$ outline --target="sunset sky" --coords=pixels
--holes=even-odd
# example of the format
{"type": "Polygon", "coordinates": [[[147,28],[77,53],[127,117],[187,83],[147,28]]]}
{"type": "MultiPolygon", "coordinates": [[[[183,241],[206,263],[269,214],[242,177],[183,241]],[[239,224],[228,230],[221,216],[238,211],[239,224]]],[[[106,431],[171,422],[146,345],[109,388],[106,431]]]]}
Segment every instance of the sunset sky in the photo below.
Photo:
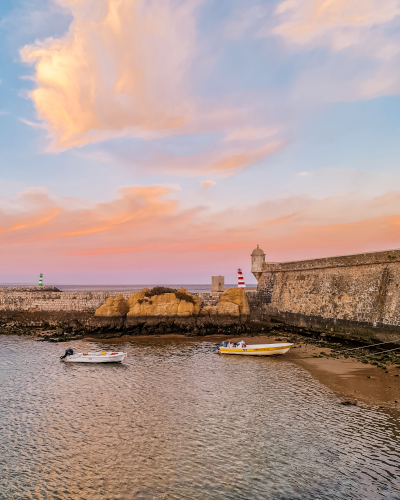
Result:
{"type": "Polygon", "coordinates": [[[213,274],[224,274],[228,283],[235,283],[237,267],[242,267],[247,285],[256,282],[250,271],[250,253],[258,243],[269,261],[285,261],[400,247],[400,0],[1,0],[0,5],[0,283],[36,283],[41,271],[47,284],[146,284],[209,283],[213,274]]]}

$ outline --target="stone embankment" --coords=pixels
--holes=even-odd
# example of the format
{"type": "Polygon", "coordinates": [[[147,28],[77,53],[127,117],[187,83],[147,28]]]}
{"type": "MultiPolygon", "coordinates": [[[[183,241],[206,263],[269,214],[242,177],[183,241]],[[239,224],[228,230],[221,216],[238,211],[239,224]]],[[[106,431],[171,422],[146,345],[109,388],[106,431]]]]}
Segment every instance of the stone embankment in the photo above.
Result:
{"type": "Polygon", "coordinates": [[[70,338],[90,333],[103,336],[156,334],[169,333],[183,333],[187,335],[204,335],[229,331],[240,333],[250,329],[251,319],[250,307],[245,292],[240,289],[229,289],[224,292],[202,293],[193,294],[184,289],[177,290],[160,287],[140,291],[133,294],[126,293],[122,294],[97,292],[93,293],[73,293],[44,289],[19,291],[15,288],[3,287],[0,291],[0,333],[36,334],[40,333],[49,338],[70,338]]]}

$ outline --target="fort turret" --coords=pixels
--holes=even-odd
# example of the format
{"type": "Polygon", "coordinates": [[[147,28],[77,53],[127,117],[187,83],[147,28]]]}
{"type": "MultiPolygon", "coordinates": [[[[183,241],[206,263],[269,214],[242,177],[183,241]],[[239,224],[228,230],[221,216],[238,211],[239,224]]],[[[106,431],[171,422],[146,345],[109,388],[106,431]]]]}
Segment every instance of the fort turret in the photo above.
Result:
{"type": "Polygon", "coordinates": [[[265,254],[263,250],[259,248],[259,245],[256,246],[258,247],[252,251],[251,257],[252,261],[251,270],[252,273],[258,281],[263,271],[263,265],[265,262],[265,254]]]}

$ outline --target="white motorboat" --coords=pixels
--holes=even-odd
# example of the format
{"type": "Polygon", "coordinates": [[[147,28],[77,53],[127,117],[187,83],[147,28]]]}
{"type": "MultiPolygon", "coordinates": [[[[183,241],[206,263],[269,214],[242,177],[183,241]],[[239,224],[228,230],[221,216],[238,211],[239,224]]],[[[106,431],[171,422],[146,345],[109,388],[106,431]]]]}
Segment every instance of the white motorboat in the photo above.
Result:
{"type": "Polygon", "coordinates": [[[127,355],[127,353],[121,352],[109,352],[105,351],[99,352],[77,353],[74,354],[72,349],[67,349],[65,354],[59,358],[66,362],[91,363],[113,363],[122,362],[127,355]]]}
{"type": "Polygon", "coordinates": [[[261,344],[248,345],[243,341],[238,343],[234,343],[223,341],[216,349],[216,351],[221,354],[228,354],[260,356],[276,356],[284,354],[289,351],[294,344],[290,343],[261,344]]]}

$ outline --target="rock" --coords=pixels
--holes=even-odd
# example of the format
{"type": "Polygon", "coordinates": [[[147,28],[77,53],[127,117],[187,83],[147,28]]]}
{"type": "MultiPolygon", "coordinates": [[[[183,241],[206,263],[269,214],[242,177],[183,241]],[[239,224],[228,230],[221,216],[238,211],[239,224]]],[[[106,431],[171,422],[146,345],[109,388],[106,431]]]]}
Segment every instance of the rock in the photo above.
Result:
{"type": "Polygon", "coordinates": [[[168,293],[160,295],[155,296],[151,297],[153,309],[153,315],[172,316],[176,316],[177,314],[180,301],[176,298],[175,294],[171,293],[168,293]]]}
{"type": "Polygon", "coordinates": [[[217,304],[216,308],[218,317],[219,316],[223,316],[240,317],[240,309],[239,305],[236,304],[231,302],[221,302],[221,301],[217,304]]]}
{"type": "Polygon", "coordinates": [[[217,315],[217,311],[216,306],[205,306],[200,312],[200,316],[206,317],[215,316],[217,315]]]}
{"type": "Polygon", "coordinates": [[[112,297],[108,297],[105,303],[99,308],[95,312],[95,316],[104,316],[108,317],[117,316],[125,316],[129,310],[129,306],[127,302],[122,295],[117,296],[116,298],[112,297]]]}
{"type": "Polygon", "coordinates": [[[140,307],[145,298],[145,294],[147,289],[143,290],[135,293],[130,296],[128,300],[129,311],[128,311],[127,315],[139,315],[140,313],[140,307]]]}
{"type": "Polygon", "coordinates": [[[246,316],[250,314],[250,310],[247,299],[246,295],[243,289],[237,288],[231,288],[224,291],[221,295],[219,299],[219,304],[226,302],[235,304],[239,307],[240,315],[242,316],[246,316]]]}
{"type": "Polygon", "coordinates": [[[177,314],[179,316],[199,316],[200,309],[202,302],[200,298],[187,292],[184,288],[180,288],[177,292],[185,293],[193,298],[194,303],[183,300],[180,301],[177,314]]]}
{"type": "Polygon", "coordinates": [[[128,316],[177,316],[178,308],[180,302],[173,293],[169,293],[147,297],[145,290],[134,294],[130,297],[128,303],[130,307],[129,309],[128,316]]]}
{"type": "Polygon", "coordinates": [[[147,289],[137,292],[130,297],[128,302],[129,306],[128,316],[161,316],[176,317],[174,316],[187,317],[198,316],[201,305],[201,299],[195,295],[191,294],[185,289],[181,288],[177,297],[175,293],[165,293],[158,295],[154,295],[150,297],[146,296],[147,289]],[[186,296],[190,300],[183,300],[182,295],[186,296]]]}

